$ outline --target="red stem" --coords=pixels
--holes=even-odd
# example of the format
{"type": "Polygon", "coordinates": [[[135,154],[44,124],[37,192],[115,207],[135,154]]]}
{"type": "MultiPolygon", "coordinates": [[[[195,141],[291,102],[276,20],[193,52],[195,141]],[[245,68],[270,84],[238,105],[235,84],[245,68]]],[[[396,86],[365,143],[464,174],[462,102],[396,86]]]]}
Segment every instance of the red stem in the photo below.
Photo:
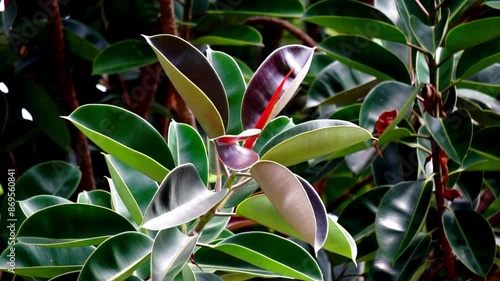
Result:
{"type": "MultiPolygon", "coordinates": [[[[46,7],[52,12],[48,14],[48,25],[49,41],[53,51],[52,55],[57,68],[57,72],[60,88],[66,104],[67,110],[71,112],[78,108],[79,104],[71,77],[66,67],[65,56],[65,45],[63,28],[58,1],[56,0],[45,0],[46,7]]],[[[77,192],[85,190],[91,190],[95,189],[95,180],[93,174],[93,167],[87,139],[80,131],[73,129],[73,134],[72,147],[77,157],[77,161],[82,171],[82,179],[79,185],[77,192]]]]}

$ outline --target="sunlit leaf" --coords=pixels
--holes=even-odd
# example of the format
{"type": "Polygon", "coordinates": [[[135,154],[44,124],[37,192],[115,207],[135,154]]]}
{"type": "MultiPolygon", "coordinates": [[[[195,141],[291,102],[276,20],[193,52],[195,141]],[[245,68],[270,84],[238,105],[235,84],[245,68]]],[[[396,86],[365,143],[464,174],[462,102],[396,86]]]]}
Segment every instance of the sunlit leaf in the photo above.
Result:
{"type": "Polygon", "coordinates": [[[40,195],[34,196],[29,198],[25,200],[19,201],[19,205],[26,217],[28,217],[40,210],[54,205],[64,204],[68,204],[73,203],[69,200],[61,197],[50,195],[40,195]]]}

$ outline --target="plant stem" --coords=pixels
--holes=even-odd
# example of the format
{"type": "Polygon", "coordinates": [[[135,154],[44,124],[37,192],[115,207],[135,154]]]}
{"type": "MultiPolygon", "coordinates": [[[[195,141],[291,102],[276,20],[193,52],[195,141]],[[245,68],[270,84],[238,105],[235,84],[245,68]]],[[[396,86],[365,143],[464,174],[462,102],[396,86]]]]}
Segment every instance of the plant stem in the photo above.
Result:
{"type": "MultiPolygon", "coordinates": [[[[194,227],[188,234],[189,236],[198,235],[201,233],[204,228],[210,221],[215,215],[219,208],[220,207],[224,206],[228,199],[232,193],[231,190],[224,198],[221,202],[213,207],[206,213],[202,216],[200,218],[194,227]]],[[[227,189],[231,189],[232,186],[235,182],[237,178],[237,174],[233,172],[226,181],[223,187],[223,188],[227,189]]]]}
{"type": "MultiPolygon", "coordinates": [[[[71,112],[75,110],[79,107],[79,103],[76,94],[70,72],[66,69],[65,52],[65,42],[63,28],[58,1],[56,0],[45,0],[46,6],[52,12],[49,13],[47,26],[49,35],[50,46],[53,51],[53,58],[56,66],[59,84],[61,92],[65,101],[67,110],[71,112]]],[[[82,171],[82,178],[76,193],[85,190],[92,190],[96,188],[91,157],[87,139],[81,131],[72,128],[72,147],[77,157],[77,161],[82,171]]]]}
{"type": "MultiPolygon", "coordinates": [[[[183,21],[186,23],[191,22],[192,18],[191,14],[192,12],[193,1],[191,0],[185,0],[184,6],[183,21]]],[[[188,25],[184,25],[182,31],[182,36],[185,40],[189,40],[190,36],[191,28],[192,27],[188,25]]]]}
{"type": "Polygon", "coordinates": [[[297,38],[301,40],[306,46],[313,47],[317,45],[313,38],[312,38],[307,34],[300,29],[290,23],[289,21],[277,18],[273,18],[260,16],[254,16],[256,17],[251,17],[245,20],[243,24],[257,25],[258,24],[272,24],[278,26],[283,29],[288,31],[297,38]]]}

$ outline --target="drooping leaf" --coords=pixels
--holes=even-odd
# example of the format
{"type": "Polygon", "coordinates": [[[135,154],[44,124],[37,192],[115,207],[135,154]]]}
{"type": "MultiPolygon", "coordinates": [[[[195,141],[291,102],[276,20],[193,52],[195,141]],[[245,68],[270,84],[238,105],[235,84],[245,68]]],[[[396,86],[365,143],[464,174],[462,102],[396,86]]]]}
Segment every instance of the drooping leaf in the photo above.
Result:
{"type": "Polygon", "coordinates": [[[148,44],[141,40],[133,39],[129,39],[112,44],[101,51],[94,60],[93,65],[93,75],[102,74],[113,74],[120,73],[155,63],[157,60],[154,54],[148,44]]]}
{"type": "Polygon", "coordinates": [[[69,131],[66,123],[59,117],[62,115],[58,107],[47,92],[39,85],[29,79],[24,79],[22,83],[22,90],[20,93],[23,104],[32,116],[35,123],[46,135],[65,151],[71,151],[71,143],[69,131]]]}
{"type": "Polygon", "coordinates": [[[78,278],[79,281],[104,280],[124,280],[128,277],[140,266],[149,260],[153,243],[153,240],[148,236],[138,232],[124,232],[112,237],[101,243],[88,259],[85,263],[78,278]]]}
{"type": "Polygon", "coordinates": [[[500,37],[500,30],[497,28],[500,24],[500,18],[496,17],[487,18],[479,19],[461,24],[450,30],[446,37],[446,50],[451,54],[463,49],[468,49],[498,37],[500,37]],[[477,32],[479,30],[482,32],[477,32]]]}
{"type": "Polygon", "coordinates": [[[263,191],[278,211],[297,233],[301,235],[306,242],[313,246],[316,252],[324,245],[328,234],[328,222],[325,208],[319,196],[311,185],[306,181],[300,177],[295,175],[285,167],[275,162],[267,161],[261,161],[252,166],[250,172],[263,191]]]}
{"type": "Polygon", "coordinates": [[[431,236],[422,234],[421,233],[417,235],[408,248],[394,263],[380,252],[375,257],[374,266],[371,272],[371,280],[396,281],[414,280],[419,277],[417,271],[426,258],[431,244],[431,236]]]}
{"type": "Polygon", "coordinates": [[[294,242],[273,234],[262,232],[247,232],[234,235],[225,239],[211,247],[217,250],[242,260],[251,264],[287,277],[303,280],[312,280],[310,281],[322,280],[322,274],[317,263],[310,254],[294,242]]]}
{"type": "Polygon", "coordinates": [[[241,69],[237,61],[233,58],[225,53],[208,49],[207,52],[207,59],[216,71],[222,82],[225,89],[228,100],[229,108],[229,124],[226,131],[227,134],[239,134],[242,130],[240,118],[241,114],[241,104],[246,87],[245,78],[241,69]]]}
{"type": "Polygon", "coordinates": [[[431,135],[451,159],[457,163],[461,163],[464,159],[468,151],[471,144],[473,131],[471,118],[468,112],[462,109],[460,109],[445,118],[435,118],[427,113],[424,114],[424,118],[428,129],[431,135]]]}
{"type": "Polygon", "coordinates": [[[347,35],[339,35],[330,37],[321,43],[319,47],[328,53],[332,57],[349,66],[376,77],[382,80],[394,80],[406,83],[411,83],[408,70],[403,62],[394,54],[386,48],[363,37],[347,35]],[[384,64],[379,63],[383,60],[384,64]]]}
{"type": "Polygon", "coordinates": [[[318,157],[333,153],[363,142],[372,138],[371,134],[364,129],[349,122],[340,120],[316,120],[312,121],[308,121],[285,130],[278,134],[262,147],[260,151],[263,160],[271,160],[287,166],[295,164],[318,157]]]}
{"type": "Polygon", "coordinates": [[[415,181],[409,182],[402,182],[396,185],[389,190],[381,201],[376,218],[375,230],[380,250],[384,255],[392,261],[395,261],[407,248],[418,232],[421,225],[426,216],[431,200],[433,186],[432,182],[415,181]]]}
{"type": "Polygon", "coordinates": [[[42,278],[51,278],[64,273],[80,270],[89,256],[95,248],[91,246],[85,247],[57,248],[51,248],[32,245],[28,245],[21,243],[16,243],[10,247],[6,248],[0,256],[0,270],[8,272],[10,268],[14,268],[12,273],[22,276],[26,276],[42,278]],[[11,248],[15,249],[15,262],[11,263],[10,257],[8,255],[12,252],[11,248]]]}
{"type": "Polygon", "coordinates": [[[41,210],[30,216],[20,227],[18,233],[18,240],[24,244],[42,245],[52,247],[61,247],[84,246],[97,244],[114,235],[126,231],[135,231],[135,229],[125,218],[106,208],[93,205],[74,203],[76,204],[65,204],[52,206],[41,210]]]}
{"type": "Polygon", "coordinates": [[[204,214],[222,200],[227,193],[227,189],[217,192],[209,191],[202,181],[194,165],[190,164],[183,164],[172,170],[162,183],[147,209],[144,215],[144,221],[142,227],[153,230],[159,230],[174,227],[188,222],[204,214]]]}
{"type": "Polygon", "coordinates": [[[173,228],[165,229],[160,231],[155,238],[151,258],[151,272],[153,280],[164,281],[173,280],[176,275],[180,272],[188,260],[195,248],[199,236],[186,236],[175,227],[173,228]]]}
{"type": "Polygon", "coordinates": [[[209,34],[197,38],[193,40],[193,44],[198,45],[209,44],[207,45],[228,46],[263,46],[262,41],[262,36],[257,29],[253,27],[245,25],[225,25],[224,27],[218,28],[209,34]]]}
{"type": "Polygon", "coordinates": [[[52,161],[48,162],[45,162],[32,167],[20,176],[16,183],[16,200],[24,200],[37,195],[46,194],[58,196],[65,198],[69,198],[78,186],[82,174],[78,167],[62,161],[52,161]]]}
{"type": "MultiPolygon", "coordinates": [[[[237,206],[236,213],[239,215],[252,220],[260,224],[273,229],[284,234],[295,237],[299,239],[304,240],[303,236],[293,229],[273,205],[267,196],[262,194],[260,195],[252,196],[237,206]]],[[[349,258],[355,262],[357,250],[355,242],[351,236],[337,221],[330,216],[328,218],[328,234],[323,249],[327,250],[332,252],[349,258]]]]}
{"type": "Polygon", "coordinates": [[[207,152],[203,140],[196,130],[187,124],[178,123],[174,121],[170,122],[168,136],[168,145],[173,156],[176,166],[187,163],[191,163],[196,167],[201,178],[204,184],[208,184],[208,178],[209,176],[207,152]]]}
{"type": "Polygon", "coordinates": [[[84,191],[78,194],[77,203],[95,205],[105,207],[111,209],[112,209],[111,202],[111,196],[110,192],[104,190],[96,189],[97,190],[88,191],[84,191]]]}
{"type": "Polygon", "coordinates": [[[312,107],[324,104],[348,104],[354,102],[367,94],[375,85],[379,83],[373,76],[364,73],[351,68],[337,61],[332,63],[323,69],[318,75],[314,81],[308,93],[307,107],[312,107]]]}
{"type": "Polygon", "coordinates": [[[145,36],[146,41],[151,45],[167,75],[180,95],[190,108],[200,124],[210,138],[218,137],[224,134],[228,125],[229,115],[228,102],[223,85],[217,74],[204,55],[197,49],[188,42],[178,37],[171,35],[165,34],[148,37],[145,36]]]}
{"type": "Polygon", "coordinates": [[[73,203],[69,200],[61,197],[50,195],[38,195],[18,202],[25,216],[28,217],[40,210],[54,205],[64,204],[68,204],[73,203]]]}
{"type": "Polygon", "coordinates": [[[446,210],[442,217],[443,223],[444,231],[453,251],[461,262],[474,273],[484,277],[488,274],[494,262],[496,249],[495,237],[490,225],[484,217],[472,210],[460,210],[450,211],[446,210]]]}
{"type": "Polygon", "coordinates": [[[366,37],[372,37],[402,43],[406,43],[406,38],[403,32],[395,26],[391,20],[384,14],[372,6],[356,1],[321,1],[309,7],[304,16],[305,20],[322,26],[330,28],[340,33],[358,35],[366,37]]]}
{"type": "Polygon", "coordinates": [[[241,121],[244,129],[249,129],[254,128],[264,112],[280,84],[284,80],[283,92],[280,96],[276,104],[273,108],[268,120],[272,119],[281,111],[294,95],[309,70],[314,52],[314,48],[310,48],[299,45],[289,45],[277,49],[267,57],[265,61],[260,65],[249,83],[243,99],[241,113],[241,121]],[[285,79],[286,75],[290,75],[289,77],[285,79]]]}
{"type": "Polygon", "coordinates": [[[175,165],[167,144],[164,139],[154,128],[151,124],[137,115],[124,109],[112,105],[94,104],[87,104],[76,109],[70,116],[66,117],[92,141],[106,152],[114,156],[119,160],[145,174],[157,181],[161,182],[167,174],[175,165]]]}
{"type": "Polygon", "coordinates": [[[277,0],[264,0],[244,1],[216,0],[212,9],[208,10],[208,14],[237,15],[260,16],[283,17],[301,17],[304,11],[304,6],[301,0],[291,0],[285,5],[281,2],[277,0]]]}
{"type": "Polygon", "coordinates": [[[483,43],[482,43],[471,48],[467,49],[463,52],[457,65],[456,72],[456,78],[467,78],[485,68],[493,64],[498,62],[500,59],[500,52],[498,51],[500,47],[500,38],[496,38],[483,43]]]}

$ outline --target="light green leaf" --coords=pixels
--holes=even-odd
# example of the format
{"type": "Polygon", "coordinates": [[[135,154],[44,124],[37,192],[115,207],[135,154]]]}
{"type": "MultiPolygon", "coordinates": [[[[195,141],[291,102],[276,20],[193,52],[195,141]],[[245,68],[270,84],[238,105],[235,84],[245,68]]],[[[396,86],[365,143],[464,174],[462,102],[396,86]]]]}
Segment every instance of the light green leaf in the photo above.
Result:
{"type": "Polygon", "coordinates": [[[169,228],[183,224],[197,218],[208,211],[222,200],[227,193],[227,189],[217,192],[209,191],[202,181],[194,165],[190,164],[184,164],[175,168],[165,179],[158,190],[147,209],[144,216],[144,223],[142,227],[153,230],[159,230],[169,228]]]}
{"type": "Polygon", "coordinates": [[[223,135],[228,125],[229,117],[228,101],[222,83],[217,74],[204,55],[197,49],[188,42],[176,36],[164,34],[149,37],[145,36],[146,40],[153,49],[167,75],[180,95],[190,108],[200,124],[210,138],[214,138],[223,135]]]}
{"type": "Polygon", "coordinates": [[[318,157],[333,153],[363,142],[372,138],[371,134],[364,129],[349,122],[340,120],[314,120],[297,125],[278,134],[263,146],[260,152],[262,160],[271,160],[279,163],[288,166],[312,159],[318,157]]]}
{"type": "Polygon", "coordinates": [[[106,208],[93,205],[74,203],[76,204],[65,204],[52,206],[39,211],[27,218],[20,227],[18,233],[18,241],[26,244],[41,245],[49,247],[63,247],[84,246],[97,244],[116,234],[126,231],[135,231],[135,229],[125,218],[106,208]]]}
{"type": "Polygon", "coordinates": [[[168,134],[168,145],[173,156],[176,166],[183,164],[192,163],[196,168],[204,184],[207,185],[208,183],[209,172],[207,152],[203,140],[196,130],[187,124],[178,123],[174,121],[170,122],[168,134]]]}
{"type": "Polygon", "coordinates": [[[145,235],[138,232],[124,232],[112,237],[101,243],[88,259],[85,263],[78,278],[78,281],[105,280],[124,280],[128,277],[140,266],[149,260],[153,243],[152,239],[145,235]]]}
{"type": "Polygon", "coordinates": [[[375,230],[380,250],[389,260],[394,261],[406,250],[418,232],[427,214],[431,199],[433,186],[432,182],[416,181],[411,182],[402,182],[397,184],[388,191],[382,200],[378,209],[376,219],[375,230]]]}
{"type": "MultiPolygon", "coordinates": [[[[294,230],[273,205],[269,199],[265,195],[261,194],[261,195],[252,196],[244,201],[237,207],[236,212],[239,215],[245,217],[265,226],[287,235],[295,237],[301,240],[305,240],[298,232],[294,230]]],[[[355,242],[349,233],[333,218],[329,215],[328,220],[328,235],[325,243],[323,249],[327,250],[332,252],[349,258],[355,262],[357,250],[355,242]]]]}
{"type": "Polygon", "coordinates": [[[126,40],[115,43],[102,50],[95,58],[93,64],[93,75],[104,74],[113,74],[125,72],[157,62],[157,59],[148,44],[141,40],[131,39],[126,40]]]}
{"type": "Polygon", "coordinates": [[[195,249],[195,247],[199,236],[187,236],[174,227],[175,228],[165,229],[160,231],[155,238],[153,245],[151,260],[151,269],[152,279],[156,281],[168,281],[173,280],[182,269],[195,249]]]}
{"type": "Polygon", "coordinates": [[[88,137],[92,141],[106,152],[114,156],[119,160],[145,174],[159,182],[163,180],[167,174],[174,166],[172,156],[164,139],[154,128],[151,124],[139,116],[129,111],[112,105],[92,104],[88,104],[78,108],[66,118],[70,121],[88,137]]]}
{"type": "Polygon", "coordinates": [[[443,222],[444,232],[454,252],[459,260],[469,269],[476,274],[486,277],[494,262],[496,250],[496,246],[495,237],[490,225],[484,217],[472,210],[460,210],[450,211],[446,210],[442,217],[443,222]]]}

